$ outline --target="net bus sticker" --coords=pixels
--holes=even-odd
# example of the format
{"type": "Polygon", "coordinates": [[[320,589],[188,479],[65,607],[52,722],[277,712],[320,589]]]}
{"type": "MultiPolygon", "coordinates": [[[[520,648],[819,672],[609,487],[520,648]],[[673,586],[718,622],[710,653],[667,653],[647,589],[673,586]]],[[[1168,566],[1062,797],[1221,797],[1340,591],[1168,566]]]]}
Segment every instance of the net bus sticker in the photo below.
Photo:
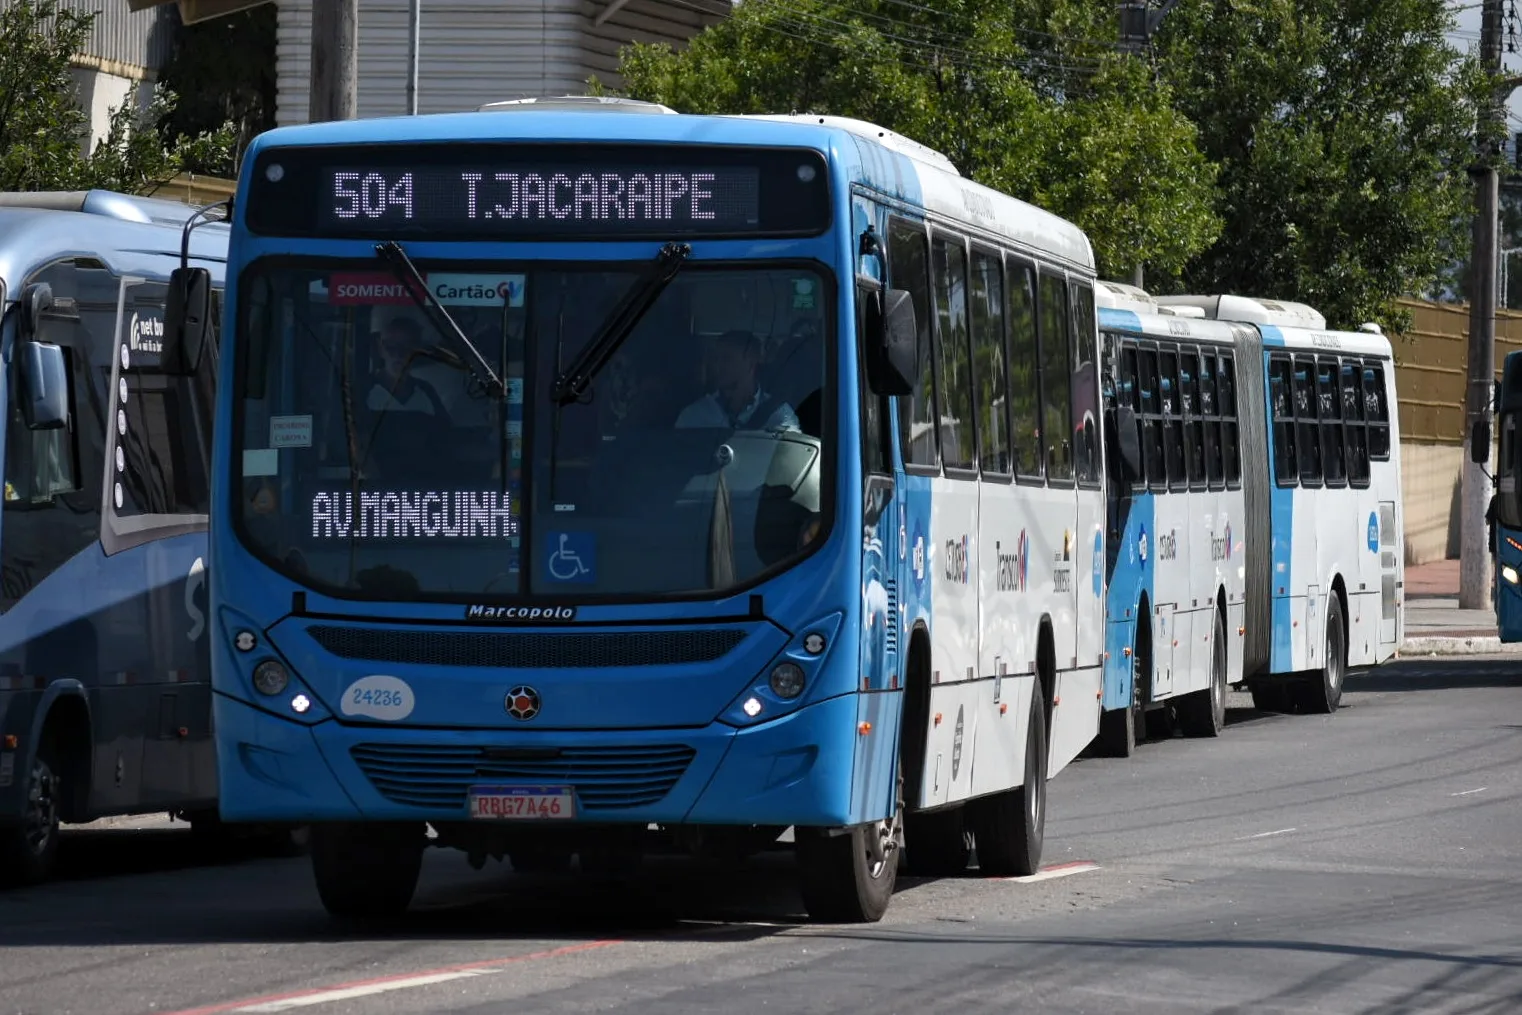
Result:
{"type": "Polygon", "coordinates": [[[329,277],[327,287],[329,305],[342,306],[411,305],[414,301],[406,285],[393,274],[383,272],[379,273],[338,273],[329,277]]]}
{"type": "Polygon", "coordinates": [[[430,291],[441,304],[448,306],[481,306],[517,308],[524,306],[525,277],[521,275],[430,273],[426,280],[430,291]]]}
{"type": "Polygon", "coordinates": [[[399,678],[383,675],[373,675],[360,678],[348,686],[343,693],[339,709],[345,716],[363,716],[383,721],[398,721],[410,715],[415,708],[415,696],[410,686],[399,678]]]}

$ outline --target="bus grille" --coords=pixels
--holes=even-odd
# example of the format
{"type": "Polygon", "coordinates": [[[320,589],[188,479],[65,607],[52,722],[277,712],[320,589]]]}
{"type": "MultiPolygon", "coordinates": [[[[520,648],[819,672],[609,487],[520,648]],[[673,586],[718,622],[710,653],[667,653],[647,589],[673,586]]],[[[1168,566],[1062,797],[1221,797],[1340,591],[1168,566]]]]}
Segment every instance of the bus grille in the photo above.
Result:
{"type": "Polygon", "coordinates": [[[710,662],[723,657],[745,639],[746,631],[735,628],[643,632],[507,633],[389,630],[343,626],[312,626],[308,634],[326,650],[342,658],[418,665],[508,668],[618,668],[636,666],[664,666],[710,662]]]}
{"type": "Polygon", "coordinates": [[[457,746],[360,744],[351,748],[351,755],[379,793],[394,803],[438,810],[466,808],[469,786],[490,783],[522,783],[575,786],[579,808],[589,811],[641,807],[660,802],[681,777],[696,754],[693,748],[681,745],[620,747],[512,748],[457,746]]]}

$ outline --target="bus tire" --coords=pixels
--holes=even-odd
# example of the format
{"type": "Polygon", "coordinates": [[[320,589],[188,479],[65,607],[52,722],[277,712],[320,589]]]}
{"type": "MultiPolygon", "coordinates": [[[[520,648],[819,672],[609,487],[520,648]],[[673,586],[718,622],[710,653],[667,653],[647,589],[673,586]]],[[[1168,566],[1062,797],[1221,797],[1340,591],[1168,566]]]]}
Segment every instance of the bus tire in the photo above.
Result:
{"type": "Polygon", "coordinates": [[[966,807],[961,804],[933,812],[908,814],[904,820],[905,856],[909,873],[915,876],[932,877],[950,877],[963,875],[971,861],[972,845],[967,827],[966,807]]]}
{"type": "Polygon", "coordinates": [[[36,885],[50,878],[56,866],[60,835],[60,812],[64,789],[59,773],[60,766],[52,738],[46,735],[37,750],[28,779],[26,804],[20,824],[0,826],[0,880],[14,886],[36,885]]]}
{"type": "Polygon", "coordinates": [[[1180,725],[1185,737],[1218,737],[1225,725],[1227,685],[1227,648],[1224,615],[1218,606],[1214,616],[1214,627],[1211,654],[1210,685],[1205,690],[1192,693],[1178,703],[1180,725]]]}
{"type": "Polygon", "coordinates": [[[870,923],[879,921],[887,910],[897,883],[899,841],[902,835],[903,777],[899,772],[892,815],[884,820],[856,826],[838,835],[819,829],[794,829],[802,899],[811,921],[838,923],[870,923]]]}
{"type": "Polygon", "coordinates": [[[975,800],[968,805],[974,832],[979,869],[984,876],[1026,876],[1038,872],[1043,847],[1047,786],[1048,756],[1044,700],[1041,685],[1038,679],[1034,684],[1028,723],[1023,785],[975,800]]]}
{"type": "Polygon", "coordinates": [[[1329,597],[1324,634],[1323,666],[1318,674],[1296,686],[1295,695],[1302,710],[1307,713],[1328,714],[1336,711],[1340,704],[1346,668],[1346,626],[1340,597],[1334,594],[1329,597]]]}
{"type": "Polygon", "coordinates": [[[425,841],[422,826],[411,824],[334,823],[311,826],[310,850],[317,891],[326,910],[337,918],[362,920],[386,919],[401,915],[410,904],[419,877],[425,841]]]}
{"type": "Polygon", "coordinates": [[[520,873],[565,873],[571,869],[574,853],[570,850],[546,846],[525,846],[508,852],[508,858],[513,870],[520,873]]]}

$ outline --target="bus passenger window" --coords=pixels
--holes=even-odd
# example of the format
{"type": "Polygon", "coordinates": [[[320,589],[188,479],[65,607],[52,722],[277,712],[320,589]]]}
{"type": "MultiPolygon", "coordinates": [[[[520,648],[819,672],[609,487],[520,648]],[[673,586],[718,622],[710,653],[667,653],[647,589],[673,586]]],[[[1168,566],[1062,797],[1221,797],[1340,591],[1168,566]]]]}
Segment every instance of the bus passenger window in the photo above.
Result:
{"type": "Polygon", "coordinates": [[[1179,394],[1177,353],[1173,351],[1160,351],[1159,357],[1160,377],[1160,389],[1164,419],[1164,441],[1169,488],[1182,489],[1187,483],[1182,412],[1179,394]]]}
{"type": "Polygon", "coordinates": [[[1008,281],[1006,294],[1010,337],[1009,383],[1012,431],[1017,476],[1038,479],[1043,476],[1044,449],[1041,432],[1041,380],[1038,362],[1035,279],[1033,268],[1011,258],[1007,263],[1008,281]]]}
{"type": "Polygon", "coordinates": [[[1303,485],[1317,485],[1322,481],[1323,469],[1317,411],[1317,402],[1314,384],[1314,362],[1307,357],[1297,357],[1293,364],[1293,394],[1297,433],[1300,478],[1303,485]]]}
{"type": "Polygon", "coordinates": [[[980,469],[987,475],[1009,476],[1012,470],[1008,417],[1009,406],[1004,331],[1004,300],[1001,262],[998,256],[975,251],[972,262],[971,285],[971,310],[974,369],[977,399],[980,469]]]}
{"type": "Polygon", "coordinates": [[[942,461],[947,469],[973,469],[976,461],[973,397],[969,343],[966,274],[966,256],[962,240],[934,239],[933,252],[937,322],[936,346],[939,369],[940,438],[942,461]]]}
{"type": "Polygon", "coordinates": [[[933,391],[934,373],[931,355],[931,309],[927,242],[921,227],[893,219],[889,228],[890,272],[891,285],[910,294],[918,330],[918,378],[915,393],[899,399],[900,443],[906,465],[935,468],[938,464],[933,391]]]}
{"type": "Polygon", "coordinates": [[[1072,318],[1075,355],[1072,374],[1072,434],[1074,439],[1077,478],[1081,484],[1092,485],[1099,481],[1098,432],[1097,422],[1100,416],[1097,386],[1098,367],[1095,340],[1094,304],[1093,290],[1088,286],[1075,283],[1071,286],[1072,304],[1072,318]]]}
{"type": "Polygon", "coordinates": [[[1184,418],[1184,443],[1188,480],[1192,487],[1203,487],[1205,483],[1204,423],[1201,417],[1201,409],[1198,389],[1199,357],[1197,352],[1190,350],[1182,353],[1181,360],[1180,385],[1182,414],[1184,418]]]}
{"type": "Polygon", "coordinates": [[[1223,484],[1224,473],[1221,450],[1221,427],[1215,370],[1215,355],[1203,351],[1200,362],[1199,386],[1200,390],[1200,415],[1204,418],[1201,424],[1207,478],[1210,489],[1220,489],[1223,484]]]}
{"type": "Polygon", "coordinates": [[[1281,486],[1294,486],[1299,480],[1299,463],[1292,397],[1292,369],[1289,360],[1275,357],[1270,362],[1270,395],[1274,451],[1273,456],[1276,482],[1281,486]]]}
{"type": "Polygon", "coordinates": [[[1218,375],[1222,441],[1222,456],[1228,486],[1234,488],[1241,483],[1241,468],[1235,388],[1234,358],[1228,353],[1220,357],[1218,375]]]}
{"type": "Polygon", "coordinates": [[[1321,441],[1326,483],[1330,486],[1341,486],[1346,484],[1347,474],[1340,394],[1336,360],[1318,359],[1316,363],[1317,373],[1318,406],[1321,418],[1321,441]]]}
{"type": "Polygon", "coordinates": [[[1363,384],[1365,408],[1365,417],[1368,423],[1368,435],[1369,455],[1372,460],[1388,460],[1391,452],[1391,444],[1387,397],[1383,363],[1366,363],[1363,368],[1363,384]]]}
{"type": "Polygon", "coordinates": [[[1340,366],[1341,408],[1345,433],[1346,457],[1349,483],[1356,487],[1366,487],[1370,479],[1370,468],[1363,401],[1361,396],[1358,364],[1345,361],[1340,366]]]}
{"type": "Polygon", "coordinates": [[[1141,415],[1142,411],[1138,378],[1137,348],[1129,343],[1122,348],[1120,359],[1120,376],[1117,404],[1129,406],[1136,415],[1137,434],[1139,445],[1143,450],[1143,473],[1132,481],[1132,489],[1140,489],[1146,485],[1146,450],[1148,446],[1148,431],[1141,415]]]}
{"type": "Polygon", "coordinates": [[[1149,487],[1155,491],[1162,491],[1167,489],[1167,475],[1164,430],[1158,369],[1158,352],[1154,349],[1149,348],[1140,350],[1140,390],[1145,468],[1149,487]]]}
{"type": "Polygon", "coordinates": [[[1043,274],[1040,278],[1040,341],[1044,404],[1044,434],[1047,456],[1046,474],[1049,482],[1065,485],[1072,483],[1074,475],[1074,460],[1071,427],[1071,390],[1069,384],[1071,357],[1066,284],[1061,276],[1043,274]]]}

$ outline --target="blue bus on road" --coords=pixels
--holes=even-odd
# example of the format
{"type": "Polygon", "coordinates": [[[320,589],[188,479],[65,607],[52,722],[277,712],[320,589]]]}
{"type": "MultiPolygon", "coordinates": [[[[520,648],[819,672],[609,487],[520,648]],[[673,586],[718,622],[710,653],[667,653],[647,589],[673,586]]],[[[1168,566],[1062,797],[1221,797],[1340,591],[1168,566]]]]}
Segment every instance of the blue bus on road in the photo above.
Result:
{"type": "MultiPolygon", "coordinates": [[[[1092,247],[1073,224],[964,179],[943,155],[866,122],[809,116],[699,117],[627,100],[537,100],[457,114],[306,125],[264,133],[246,154],[233,219],[212,473],[211,631],[220,799],[224,820],[310,822],[315,885],[328,911],[347,918],[394,914],[410,905],[426,845],[529,868],[630,871],[652,824],[683,840],[756,847],[793,828],[805,905],[817,920],[877,921],[888,907],[900,861],[927,873],[1033,874],[1043,851],[1047,785],[1097,734],[1104,656],[1104,509],[1092,247]]],[[[192,316],[208,313],[204,278],[192,268],[177,280],[192,316]]],[[[207,329],[174,318],[170,340],[198,347],[207,329]]]]}
{"type": "MultiPolygon", "coordinates": [[[[1495,390],[1495,403],[1497,434],[1497,463],[1496,486],[1491,516],[1492,546],[1495,568],[1495,606],[1499,638],[1504,643],[1522,642],[1522,482],[1522,443],[1518,432],[1522,414],[1522,354],[1511,352],[1502,361],[1502,377],[1495,390]]],[[[1491,438],[1488,425],[1480,421],[1473,429],[1470,444],[1472,461],[1482,466],[1489,464],[1491,438]]]]}
{"type": "Polygon", "coordinates": [[[207,274],[206,299],[219,304],[228,235],[226,224],[204,223],[186,234],[195,210],[181,204],[96,190],[83,193],[0,193],[0,419],[5,427],[0,449],[4,488],[0,527],[0,881],[29,884],[48,877],[57,853],[60,822],[84,822],[110,815],[169,811],[203,828],[217,824],[208,655],[207,526],[216,339],[194,370],[165,368],[163,353],[170,273],[184,259],[207,274]]]}

